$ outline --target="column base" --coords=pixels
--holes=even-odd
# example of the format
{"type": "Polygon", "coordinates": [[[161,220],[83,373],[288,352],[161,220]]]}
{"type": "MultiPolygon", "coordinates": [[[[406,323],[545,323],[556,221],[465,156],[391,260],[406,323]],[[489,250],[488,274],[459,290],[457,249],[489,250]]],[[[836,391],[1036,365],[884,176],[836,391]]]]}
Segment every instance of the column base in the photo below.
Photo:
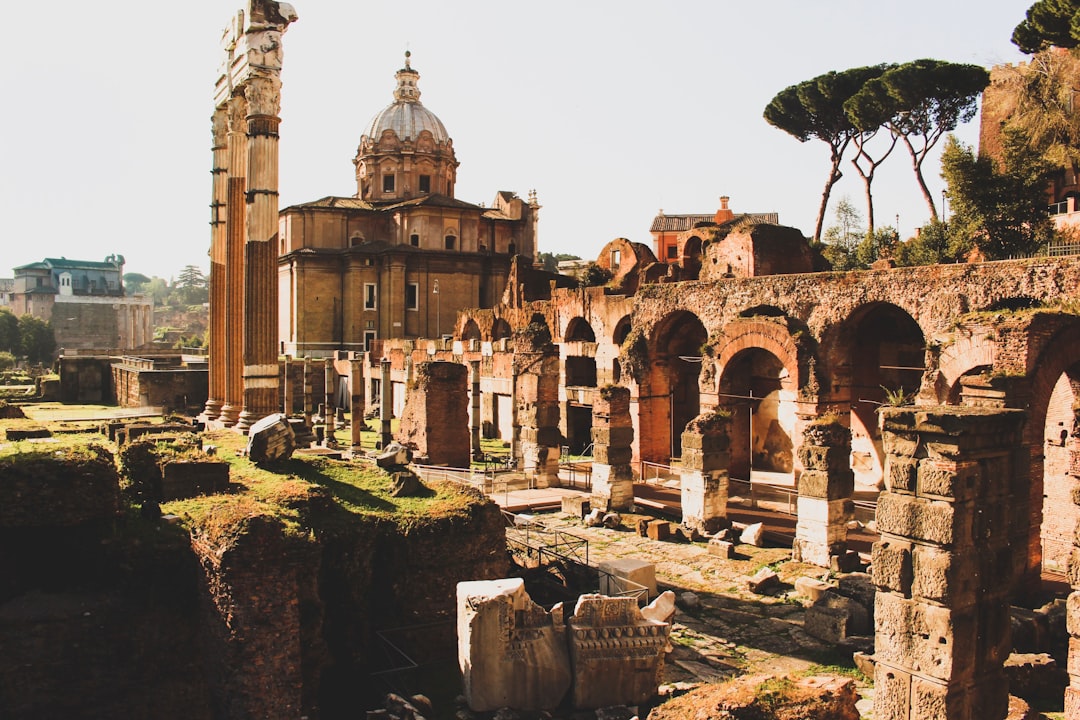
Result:
{"type": "Polygon", "coordinates": [[[236,424],[239,419],[241,409],[239,406],[228,404],[222,406],[218,419],[225,427],[230,427],[236,424]]]}
{"type": "Polygon", "coordinates": [[[214,420],[219,418],[222,412],[223,402],[218,399],[209,399],[204,407],[203,414],[206,420],[214,420]]]}

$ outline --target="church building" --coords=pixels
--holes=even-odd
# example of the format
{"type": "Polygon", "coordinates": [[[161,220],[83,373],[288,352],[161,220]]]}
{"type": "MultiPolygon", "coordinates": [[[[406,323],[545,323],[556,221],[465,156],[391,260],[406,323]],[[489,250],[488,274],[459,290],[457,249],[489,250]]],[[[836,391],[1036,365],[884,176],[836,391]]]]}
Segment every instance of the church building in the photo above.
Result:
{"type": "Polygon", "coordinates": [[[524,200],[514,192],[498,191],[490,208],[455,199],[458,162],[450,135],[438,117],[420,102],[419,73],[411,67],[409,52],[405,53],[405,66],[395,74],[394,101],[376,114],[362,135],[354,161],[357,191],[354,197],[328,197],[285,208],[279,213],[278,292],[281,351],[294,356],[321,356],[336,350],[367,351],[376,339],[434,337],[451,334],[459,309],[492,307],[501,299],[513,256],[522,255],[531,262],[535,253],[539,205],[534,191],[524,200]]]}

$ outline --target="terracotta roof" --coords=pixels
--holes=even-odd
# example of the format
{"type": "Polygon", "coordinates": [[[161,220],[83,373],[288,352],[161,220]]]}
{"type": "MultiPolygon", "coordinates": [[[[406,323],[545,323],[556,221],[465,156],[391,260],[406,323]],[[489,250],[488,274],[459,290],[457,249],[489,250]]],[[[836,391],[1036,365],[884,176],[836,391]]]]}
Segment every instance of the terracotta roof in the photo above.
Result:
{"type": "Polygon", "coordinates": [[[401,201],[396,201],[384,203],[375,203],[354,197],[348,197],[328,196],[317,200],[290,206],[282,211],[305,208],[316,208],[379,211],[390,211],[406,207],[421,206],[430,206],[477,210],[483,210],[480,206],[476,205],[440,194],[432,193],[401,201]]]}
{"type": "MultiPolygon", "coordinates": [[[[655,216],[649,232],[683,232],[689,230],[702,223],[715,224],[715,212],[708,214],[680,214],[676,215],[662,214],[655,216]]],[[[778,213],[737,213],[732,220],[725,224],[747,220],[757,223],[768,224],[779,224],[778,213]]]]}

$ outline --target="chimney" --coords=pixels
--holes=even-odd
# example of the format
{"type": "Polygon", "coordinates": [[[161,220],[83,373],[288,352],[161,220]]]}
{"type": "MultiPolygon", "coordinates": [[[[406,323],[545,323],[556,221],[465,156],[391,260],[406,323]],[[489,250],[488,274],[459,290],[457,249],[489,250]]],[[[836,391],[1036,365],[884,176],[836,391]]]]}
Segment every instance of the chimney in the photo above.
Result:
{"type": "Polygon", "coordinates": [[[734,218],[734,213],[729,208],[729,196],[720,196],[720,207],[715,216],[715,221],[718,225],[729,221],[734,218]]]}

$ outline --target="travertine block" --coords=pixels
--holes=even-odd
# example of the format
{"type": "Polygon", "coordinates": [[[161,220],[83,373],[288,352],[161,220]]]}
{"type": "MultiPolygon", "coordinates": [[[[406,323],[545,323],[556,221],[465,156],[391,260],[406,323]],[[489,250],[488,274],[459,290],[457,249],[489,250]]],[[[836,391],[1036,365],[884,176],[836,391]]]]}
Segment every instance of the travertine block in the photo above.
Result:
{"type": "Polygon", "coordinates": [[[916,487],[916,476],[918,465],[918,460],[911,458],[894,456],[890,454],[886,457],[884,475],[887,488],[892,492],[914,494],[916,487]]]}
{"type": "Polygon", "coordinates": [[[952,552],[936,547],[915,545],[912,554],[912,563],[914,580],[911,590],[913,596],[948,605],[953,608],[963,607],[974,604],[979,598],[976,575],[972,571],[974,564],[973,551],[952,552]]]}
{"type": "Polygon", "coordinates": [[[681,474],[681,490],[682,524],[688,527],[711,532],[725,525],[727,516],[728,478],[726,472],[714,473],[705,473],[684,470],[681,474]]]}
{"type": "Polygon", "coordinates": [[[632,460],[632,448],[628,446],[626,447],[613,447],[598,445],[593,449],[593,462],[597,463],[613,465],[629,465],[632,460]]]}
{"type": "Polygon", "coordinates": [[[986,497],[980,463],[971,461],[949,462],[925,460],[919,464],[917,472],[917,494],[921,496],[938,496],[960,501],[969,501],[978,495],[986,497]]]}
{"type": "Polygon", "coordinates": [[[592,496],[598,500],[596,505],[611,510],[620,510],[629,509],[633,503],[633,474],[629,465],[610,465],[594,462],[592,469],[592,496]]]}
{"type": "Polygon", "coordinates": [[[877,510],[877,523],[879,532],[945,545],[968,545],[972,543],[975,511],[972,506],[889,493],[883,493],[879,498],[877,510]]]}
{"type": "Polygon", "coordinates": [[[908,720],[912,717],[909,715],[911,692],[911,674],[899,668],[889,665],[876,656],[874,679],[875,689],[873,713],[874,717],[885,718],[892,720],[908,720]]]}
{"type": "Polygon", "coordinates": [[[591,431],[592,440],[597,445],[604,445],[620,447],[628,447],[632,444],[634,436],[634,432],[632,427],[593,427],[591,431]]]}
{"type": "Polygon", "coordinates": [[[853,506],[850,499],[827,500],[816,497],[808,497],[800,495],[797,499],[797,510],[799,522],[808,523],[820,523],[828,525],[844,525],[852,518],[853,506]]]}
{"type": "MultiPolygon", "coordinates": [[[[1080,637],[1080,592],[1074,592],[1068,596],[1066,606],[1066,625],[1068,634],[1075,637],[1080,637]]],[[[1075,670],[1080,671],[1080,666],[1075,670]]]]}
{"type": "Polygon", "coordinates": [[[600,589],[602,595],[613,596],[619,595],[630,590],[636,590],[635,586],[642,586],[648,589],[650,599],[658,596],[655,572],[655,564],[632,558],[623,558],[601,561],[598,566],[600,573],[600,589]],[[623,582],[629,580],[633,585],[623,582]]]}
{"type": "Polygon", "coordinates": [[[798,451],[798,456],[805,470],[816,470],[828,472],[842,472],[850,469],[850,447],[828,447],[810,444],[805,441],[798,451]]]}
{"type": "Polygon", "coordinates": [[[798,492],[800,496],[833,500],[850,499],[854,491],[854,473],[849,469],[835,471],[809,470],[804,471],[799,478],[798,492]]]}
{"type": "Polygon", "coordinates": [[[562,701],[572,682],[560,603],[550,614],[531,601],[520,578],[487,581],[464,582],[457,585],[457,614],[458,660],[463,679],[465,697],[471,709],[478,712],[491,711],[504,707],[535,710],[555,708],[562,701]]]}

